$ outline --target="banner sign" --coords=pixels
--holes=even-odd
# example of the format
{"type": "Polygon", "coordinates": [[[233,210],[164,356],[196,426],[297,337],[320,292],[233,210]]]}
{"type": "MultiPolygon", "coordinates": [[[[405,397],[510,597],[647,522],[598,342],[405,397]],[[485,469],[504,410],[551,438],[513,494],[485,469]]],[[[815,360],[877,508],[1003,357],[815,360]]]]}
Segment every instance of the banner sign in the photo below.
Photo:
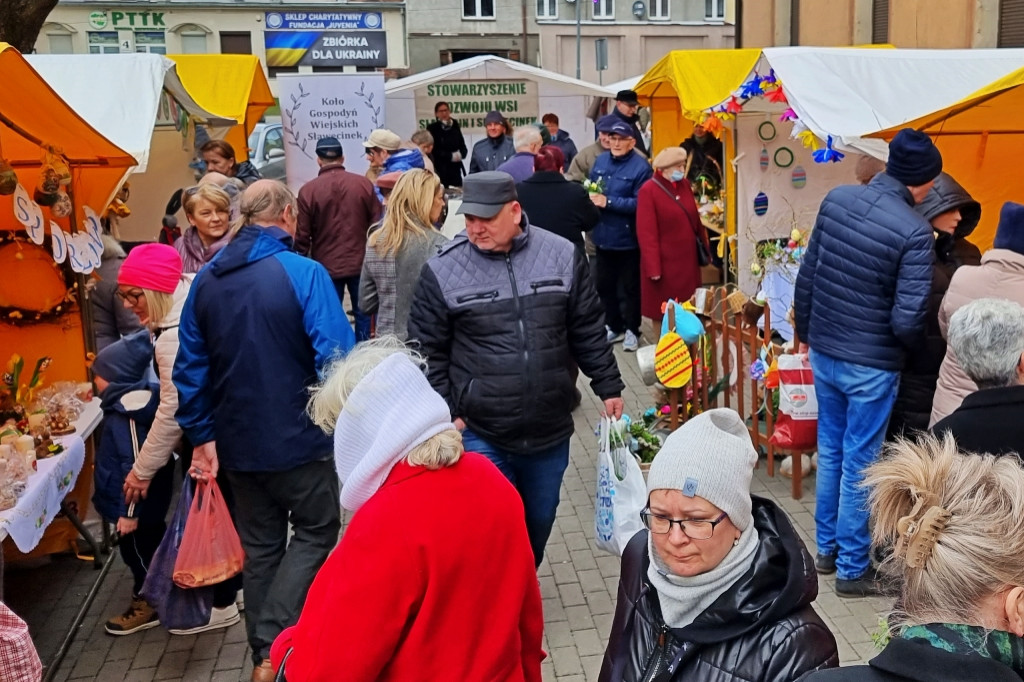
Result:
{"type": "Polygon", "coordinates": [[[378,12],[266,12],[265,17],[265,24],[268,30],[374,30],[382,28],[382,14],[378,12]]]}
{"type": "Polygon", "coordinates": [[[537,82],[525,80],[467,80],[463,81],[436,82],[415,90],[416,116],[419,127],[424,128],[435,120],[434,107],[437,101],[446,101],[449,105],[452,117],[457,120],[464,134],[485,134],[484,119],[489,111],[496,110],[502,113],[513,127],[531,124],[539,120],[537,82]]]}
{"type": "Polygon", "coordinates": [[[267,67],[318,66],[350,66],[383,67],[387,65],[386,31],[266,31],[265,36],[267,67]]]}
{"type": "Polygon", "coordinates": [[[285,145],[285,161],[288,186],[296,191],[306,182],[317,176],[319,170],[315,149],[317,141],[324,137],[335,137],[341,142],[344,153],[346,170],[359,174],[365,173],[368,167],[362,143],[372,131],[385,125],[384,74],[361,73],[357,74],[280,74],[277,80],[285,145]]]}

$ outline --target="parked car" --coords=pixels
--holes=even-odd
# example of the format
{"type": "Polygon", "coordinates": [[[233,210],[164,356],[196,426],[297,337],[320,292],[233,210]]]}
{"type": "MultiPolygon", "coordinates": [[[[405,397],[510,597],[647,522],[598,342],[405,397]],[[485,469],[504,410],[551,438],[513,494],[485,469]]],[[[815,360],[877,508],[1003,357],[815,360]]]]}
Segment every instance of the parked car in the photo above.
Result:
{"type": "Polygon", "coordinates": [[[285,181],[284,142],[283,127],[279,120],[271,120],[264,122],[258,123],[248,138],[249,159],[265,178],[285,181]]]}

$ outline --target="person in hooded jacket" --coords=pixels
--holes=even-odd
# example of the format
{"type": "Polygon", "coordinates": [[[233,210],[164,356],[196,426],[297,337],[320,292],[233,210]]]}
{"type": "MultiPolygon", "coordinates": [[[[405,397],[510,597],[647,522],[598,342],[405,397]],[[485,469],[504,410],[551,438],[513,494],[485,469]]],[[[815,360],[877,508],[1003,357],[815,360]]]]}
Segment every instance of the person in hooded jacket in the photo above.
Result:
{"type": "Polygon", "coordinates": [[[559,148],[562,152],[564,159],[564,165],[561,170],[566,173],[569,169],[570,165],[578,152],[577,147],[567,131],[559,128],[560,122],[558,116],[553,113],[547,113],[542,118],[542,122],[548,131],[551,138],[549,144],[559,148]]]}
{"type": "Polygon", "coordinates": [[[630,541],[623,553],[616,610],[598,682],[682,681],[721,682],[783,682],[795,680],[808,672],[839,665],[836,640],[811,606],[817,595],[817,580],[811,558],[784,511],[767,499],[750,496],[750,484],[757,456],[741,418],[730,408],[708,410],[671,433],[652,463],[648,478],[648,504],[641,514],[645,527],[630,541]]]}
{"type": "Polygon", "coordinates": [[[117,294],[117,275],[127,255],[121,244],[112,234],[102,234],[103,249],[101,266],[95,270],[96,277],[89,280],[94,282],[89,299],[92,310],[97,352],[125,336],[137,332],[143,328],[138,319],[130,310],[126,309],[117,294]]]}
{"type": "Polygon", "coordinates": [[[104,416],[95,456],[93,505],[106,523],[115,524],[120,537],[118,549],[133,578],[131,602],[128,611],[107,621],[104,631],[115,636],[129,635],[159,625],[157,612],[140,596],[149,564],[167,529],[164,520],[172,493],[174,462],[169,460],[154,476],[147,498],[128,505],[122,491],[123,482],[135,463],[137,452],[144,442],[156,415],[159,402],[159,387],[147,378],[154,351],[149,332],[142,330],[106,346],[95,358],[92,369],[104,416]]]}
{"type": "Polygon", "coordinates": [[[484,121],[487,137],[475,143],[472,150],[470,161],[469,173],[495,170],[502,164],[514,156],[516,152],[511,134],[507,122],[499,111],[491,111],[485,116],[484,121]]]}
{"type": "Polygon", "coordinates": [[[981,207],[962,186],[946,173],[939,173],[932,188],[915,210],[930,222],[935,232],[935,260],[932,272],[931,294],[928,303],[924,343],[908,356],[901,374],[898,391],[889,421],[887,441],[911,432],[927,430],[940,369],[946,350],[946,343],[939,325],[939,311],[954,272],[962,265],[980,265],[981,251],[967,240],[980,221],[981,207]]]}
{"type": "Polygon", "coordinates": [[[898,588],[898,608],[889,617],[889,638],[883,650],[866,664],[807,674],[805,682],[1019,682],[1024,676],[1024,561],[1024,472],[1017,458],[960,452],[951,435],[939,440],[927,434],[916,441],[901,441],[890,445],[886,456],[868,468],[864,483],[869,487],[873,543],[894,548],[881,568],[898,588]]]}

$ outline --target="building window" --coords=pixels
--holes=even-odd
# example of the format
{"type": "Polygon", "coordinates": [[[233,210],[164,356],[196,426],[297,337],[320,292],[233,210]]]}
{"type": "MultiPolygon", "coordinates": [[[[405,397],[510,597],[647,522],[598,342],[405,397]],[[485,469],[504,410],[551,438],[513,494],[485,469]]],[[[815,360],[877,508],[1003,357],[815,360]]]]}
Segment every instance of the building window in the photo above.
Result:
{"type": "Polygon", "coordinates": [[[1024,47],[1024,0],[1001,0],[999,10],[999,19],[997,47],[1024,47]]]}
{"type": "Polygon", "coordinates": [[[495,19],[494,0],[463,0],[463,19],[495,19]]]}
{"type": "Polygon", "coordinates": [[[165,33],[161,31],[152,32],[146,31],[135,31],[135,51],[138,53],[166,54],[165,33]]]}
{"type": "Polygon", "coordinates": [[[246,31],[244,32],[220,32],[220,45],[222,54],[252,54],[252,45],[250,32],[246,31]]]}
{"type": "Polygon", "coordinates": [[[614,19],[614,0],[594,0],[593,9],[593,18],[598,19],[614,19]]]}
{"type": "Polygon", "coordinates": [[[557,19],[558,15],[557,8],[558,0],[537,0],[537,19],[557,19]]]}
{"type": "Polygon", "coordinates": [[[207,53],[207,38],[206,33],[200,32],[181,33],[181,52],[184,54],[203,54],[207,53]]]}
{"type": "Polygon", "coordinates": [[[670,0],[650,0],[649,9],[649,17],[653,20],[669,20],[669,8],[670,0]]]}
{"type": "Polygon", "coordinates": [[[54,33],[47,35],[50,54],[73,54],[73,47],[72,36],[69,34],[58,34],[54,33]]]}
{"type": "Polygon", "coordinates": [[[725,0],[705,0],[705,19],[713,21],[723,21],[725,17],[725,0]]]}
{"type": "Polygon", "coordinates": [[[116,54],[120,52],[118,41],[118,35],[116,31],[110,31],[106,32],[88,32],[89,46],[89,52],[92,54],[116,54]]]}

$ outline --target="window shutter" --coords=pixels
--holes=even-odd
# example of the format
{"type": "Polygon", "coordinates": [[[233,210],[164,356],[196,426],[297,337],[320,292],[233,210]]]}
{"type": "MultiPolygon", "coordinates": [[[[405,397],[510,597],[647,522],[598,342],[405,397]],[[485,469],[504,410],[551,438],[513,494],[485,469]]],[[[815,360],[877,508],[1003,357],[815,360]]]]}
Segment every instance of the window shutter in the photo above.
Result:
{"type": "Polygon", "coordinates": [[[889,0],[873,0],[872,17],[872,44],[884,44],[889,42],[889,18],[890,4],[889,0]]]}
{"type": "Polygon", "coordinates": [[[1000,5],[998,38],[997,47],[1024,47],[1024,0],[1001,0],[1000,5]]]}

